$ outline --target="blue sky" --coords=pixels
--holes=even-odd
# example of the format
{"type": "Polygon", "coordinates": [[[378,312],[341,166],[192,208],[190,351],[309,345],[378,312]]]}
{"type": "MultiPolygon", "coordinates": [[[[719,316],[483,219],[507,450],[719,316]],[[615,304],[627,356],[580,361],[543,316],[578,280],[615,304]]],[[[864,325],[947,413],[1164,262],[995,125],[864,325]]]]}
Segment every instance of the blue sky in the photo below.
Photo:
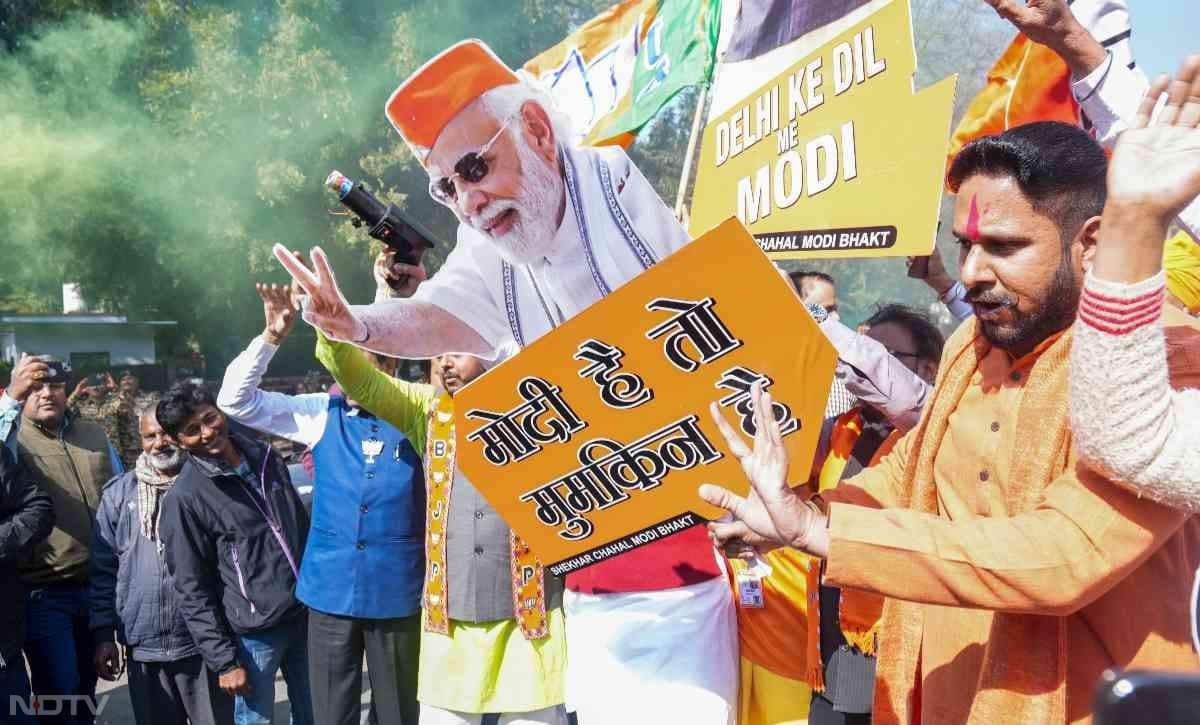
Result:
{"type": "Polygon", "coordinates": [[[1200,5],[1200,0],[1128,0],[1133,23],[1133,33],[1132,37],[1135,59],[1149,77],[1164,73],[1173,73],[1187,53],[1200,53],[1200,5]]]}

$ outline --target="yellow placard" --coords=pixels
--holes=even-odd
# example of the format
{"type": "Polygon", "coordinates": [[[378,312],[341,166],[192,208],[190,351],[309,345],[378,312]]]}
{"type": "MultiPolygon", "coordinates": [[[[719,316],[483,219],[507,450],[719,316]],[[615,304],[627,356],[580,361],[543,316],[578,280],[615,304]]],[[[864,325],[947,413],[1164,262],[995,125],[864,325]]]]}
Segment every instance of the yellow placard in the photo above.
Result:
{"type": "Polygon", "coordinates": [[[912,81],[915,68],[909,0],[894,0],[791,66],[706,126],[691,211],[691,230],[694,236],[733,215],[738,217],[772,258],[857,257],[929,254],[934,245],[956,77],[947,78],[914,95],[912,81]]]}
{"type": "Polygon", "coordinates": [[[732,218],[642,274],[456,394],[457,464],[516,532],[557,575],[602,561],[719,514],[696,495],[701,482],[718,482],[744,494],[749,486],[737,460],[730,455],[708,411],[714,401],[735,429],[754,430],[748,388],[760,377],[771,392],[792,460],[791,481],[804,482],[808,477],[837,356],[794,292],[740,224],[732,218]]]}

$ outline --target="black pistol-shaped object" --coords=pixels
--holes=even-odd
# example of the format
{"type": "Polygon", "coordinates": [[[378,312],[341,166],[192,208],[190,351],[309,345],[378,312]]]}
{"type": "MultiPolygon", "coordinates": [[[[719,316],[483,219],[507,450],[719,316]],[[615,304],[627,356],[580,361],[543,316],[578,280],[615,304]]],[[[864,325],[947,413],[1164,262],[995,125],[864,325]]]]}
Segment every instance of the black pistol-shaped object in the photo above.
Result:
{"type": "Polygon", "coordinates": [[[366,225],[370,236],[380,241],[395,252],[394,258],[398,262],[415,265],[419,263],[422,250],[435,247],[433,236],[420,224],[404,216],[394,204],[384,204],[361,182],[354,182],[338,171],[333,170],[326,179],[326,185],[338,194],[340,201],[354,214],[353,223],[357,226],[366,225]]]}

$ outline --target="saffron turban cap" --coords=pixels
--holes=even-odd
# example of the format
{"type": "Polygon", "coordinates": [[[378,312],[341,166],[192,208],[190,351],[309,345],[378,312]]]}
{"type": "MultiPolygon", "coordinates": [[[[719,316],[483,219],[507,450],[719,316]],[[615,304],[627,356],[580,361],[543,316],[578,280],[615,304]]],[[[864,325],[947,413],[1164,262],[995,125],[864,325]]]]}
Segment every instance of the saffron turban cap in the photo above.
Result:
{"type": "Polygon", "coordinates": [[[423,164],[441,132],[451,119],[484,93],[494,88],[519,82],[519,77],[485,44],[478,40],[466,40],[452,46],[433,58],[407,78],[390,96],[384,108],[388,119],[423,164]]]}

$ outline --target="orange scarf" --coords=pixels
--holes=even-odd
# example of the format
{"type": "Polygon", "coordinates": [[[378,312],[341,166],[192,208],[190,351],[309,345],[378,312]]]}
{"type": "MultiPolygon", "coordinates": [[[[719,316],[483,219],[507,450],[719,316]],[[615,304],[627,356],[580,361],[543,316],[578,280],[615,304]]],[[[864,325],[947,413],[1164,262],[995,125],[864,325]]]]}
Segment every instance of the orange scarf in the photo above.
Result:
{"type": "MultiPolygon", "coordinates": [[[[839,602],[839,618],[842,632],[849,645],[869,656],[875,656],[884,598],[873,593],[851,590],[842,590],[839,602]]],[[[830,434],[829,452],[821,468],[818,478],[818,491],[823,492],[838,485],[855,446],[863,432],[864,424],[860,408],[856,407],[838,417],[830,434]]],[[[815,691],[821,692],[825,689],[823,660],[820,651],[820,616],[819,593],[821,560],[813,558],[808,562],[807,585],[809,600],[807,643],[807,681],[815,691]]],[[[892,449],[901,436],[900,431],[893,431],[873,454],[869,466],[873,466],[892,449]]]]}
{"type": "MultiPolygon", "coordinates": [[[[971,710],[972,722],[1057,723],[1066,722],[1067,618],[995,612],[990,639],[1000,642],[1037,642],[1037,647],[1001,649],[985,655],[978,691],[971,710]]],[[[1032,511],[1047,485],[1067,470],[1070,439],[1067,414],[1069,355],[1073,333],[1069,329],[1044,351],[1033,366],[1021,394],[1016,423],[1020,430],[1031,431],[1013,452],[1008,479],[1026,483],[1010,488],[1008,506],[1011,514],[1032,511]]],[[[902,508],[937,514],[934,461],[948,429],[950,417],[970,385],[979,364],[978,323],[973,320],[961,326],[947,343],[938,379],[919,424],[910,434],[913,438],[900,487],[902,508]]],[[[919,676],[924,617],[922,604],[886,599],[880,629],[886,633],[879,646],[876,681],[887,684],[876,688],[873,721],[879,725],[915,723],[914,698],[919,676]]]]}
{"type": "MultiPolygon", "coordinates": [[[[448,579],[446,549],[447,525],[455,467],[455,436],[453,400],[449,394],[442,392],[429,412],[425,472],[427,499],[426,524],[426,574],[423,595],[424,628],[428,631],[449,635],[451,621],[448,612],[448,579]]],[[[510,554],[514,615],[526,640],[537,640],[548,633],[544,580],[544,568],[542,562],[516,534],[510,532],[510,554]]]]}

